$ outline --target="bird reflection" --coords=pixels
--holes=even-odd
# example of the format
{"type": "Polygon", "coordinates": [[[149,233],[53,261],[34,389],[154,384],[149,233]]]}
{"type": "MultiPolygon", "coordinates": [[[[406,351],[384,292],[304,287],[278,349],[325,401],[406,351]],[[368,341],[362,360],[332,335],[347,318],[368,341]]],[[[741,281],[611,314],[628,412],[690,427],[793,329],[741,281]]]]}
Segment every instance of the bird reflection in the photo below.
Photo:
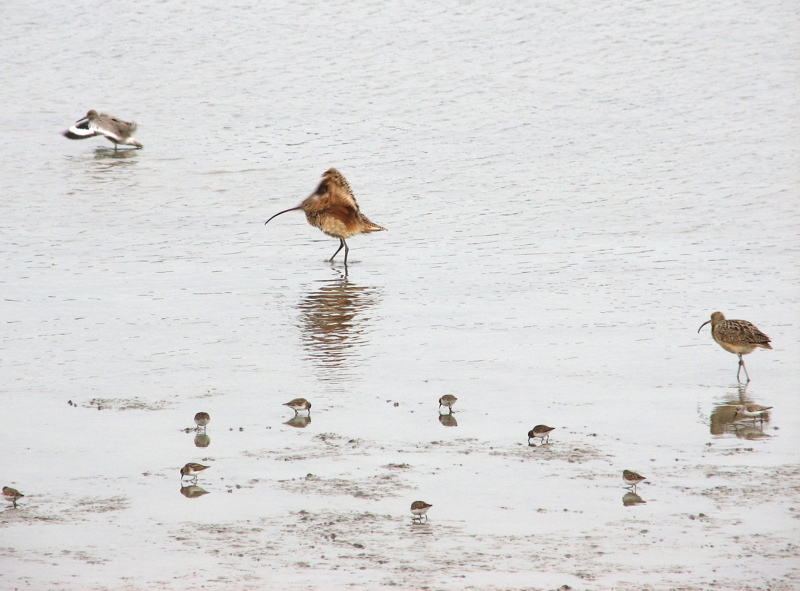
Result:
{"type": "Polygon", "coordinates": [[[763,432],[763,428],[756,424],[740,424],[738,423],[733,425],[734,432],[737,438],[749,440],[753,440],[770,437],[771,436],[763,432]]]}
{"type": "Polygon", "coordinates": [[[283,424],[297,428],[306,428],[311,421],[311,416],[297,415],[283,424]]]}
{"type": "Polygon", "coordinates": [[[633,492],[628,492],[622,497],[622,501],[624,506],[634,506],[640,504],[645,504],[646,502],[637,494],[633,492]]]}
{"type": "Polygon", "coordinates": [[[195,436],[194,441],[195,446],[199,448],[204,448],[209,446],[211,441],[210,437],[203,433],[204,434],[199,434],[195,436]]]}
{"type": "Polygon", "coordinates": [[[457,427],[458,425],[456,418],[451,414],[439,414],[439,421],[443,426],[448,427],[457,427]]]}
{"type": "Polygon", "coordinates": [[[755,404],[747,395],[746,385],[742,384],[736,388],[735,393],[731,393],[719,404],[715,406],[710,419],[710,431],[712,435],[723,435],[730,432],[741,438],[752,439],[767,436],[763,432],[763,422],[769,423],[770,419],[769,410],[773,407],[767,407],[755,404]],[[752,418],[752,427],[747,421],[752,418]],[[758,420],[759,427],[755,427],[758,420]]]}
{"type": "Polygon", "coordinates": [[[304,297],[299,303],[302,344],[312,362],[319,370],[319,379],[327,381],[338,381],[349,374],[355,364],[347,362],[355,354],[355,349],[365,343],[365,335],[370,323],[370,317],[365,315],[377,302],[379,295],[379,289],[356,285],[348,280],[346,275],[341,275],[338,279],[321,281],[319,286],[304,297]]]}
{"type": "MultiPolygon", "coordinates": [[[[133,158],[138,151],[135,149],[128,149],[114,150],[113,148],[105,147],[95,147],[93,158],[96,160],[101,160],[114,159],[119,161],[133,158]]],[[[130,161],[135,163],[135,160],[130,161]]]]}
{"type": "Polygon", "coordinates": [[[184,486],[182,485],[180,490],[181,494],[187,498],[197,498],[206,494],[209,494],[209,491],[207,491],[201,487],[195,484],[189,484],[191,485],[184,486]]]}

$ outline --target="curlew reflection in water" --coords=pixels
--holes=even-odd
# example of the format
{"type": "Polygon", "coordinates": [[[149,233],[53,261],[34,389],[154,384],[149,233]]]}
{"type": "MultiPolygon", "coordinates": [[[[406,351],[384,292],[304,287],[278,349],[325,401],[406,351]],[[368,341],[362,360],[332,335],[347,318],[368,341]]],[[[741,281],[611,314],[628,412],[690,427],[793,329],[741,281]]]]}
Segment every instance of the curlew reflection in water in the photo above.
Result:
{"type": "Polygon", "coordinates": [[[302,344],[309,358],[317,369],[319,378],[324,381],[337,381],[352,376],[356,367],[352,360],[358,348],[365,344],[367,334],[371,325],[369,311],[378,301],[380,293],[377,288],[357,285],[348,280],[346,275],[337,279],[320,281],[298,304],[302,344]]]}

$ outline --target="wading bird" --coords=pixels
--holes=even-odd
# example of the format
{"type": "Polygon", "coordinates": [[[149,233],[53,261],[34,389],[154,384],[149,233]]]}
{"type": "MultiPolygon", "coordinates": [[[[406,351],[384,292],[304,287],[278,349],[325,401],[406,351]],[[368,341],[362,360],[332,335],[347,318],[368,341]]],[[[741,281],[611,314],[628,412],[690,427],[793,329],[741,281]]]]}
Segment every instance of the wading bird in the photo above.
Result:
{"type": "Polygon", "coordinates": [[[119,144],[128,145],[140,149],[144,146],[131,136],[137,131],[137,123],[123,121],[110,115],[98,112],[92,109],[88,111],[87,115],[79,120],[63,134],[67,138],[75,140],[84,139],[100,135],[105,137],[114,144],[115,152],[119,144]]]}
{"type": "Polygon", "coordinates": [[[422,516],[425,516],[427,522],[427,517],[426,513],[432,505],[427,503],[423,501],[416,501],[411,504],[410,510],[415,517],[413,519],[417,519],[421,521],[422,516]]]}
{"type": "Polygon", "coordinates": [[[698,332],[707,324],[711,322],[711,333],[713,338],[722,348],[731,353],[738,355],[739,359],[739,367],[737,371],[737,380],[739,380],[740,373],[743,368],[749,384],[750,378],[741,355],[752,353],[757,347],[772,349],[770,345],[770,338],[751,323],[744,320],[726,320],[724,314],[718,311],[712,314],[710,319],[701,325],[698,332]]]}
{"type": "Polygon", "coordinates": [[[542,444],[549,442],[549,433],[556,428],[549,427],[545,425],[538,425],[528,432],[528,444],[531,445],[531,439],[536,438],[542,439],[542,444]]]}
{"type": "Polygon", "coordinates": [[[182,481],[184,477],[192,478],[195,483],[197,482],[198,476],[199,473],[209,468],[209,466],[204,465],[197,463],[192,463],[190,462],[180,469],[181,479],[182,481]]]}
{"type": "Polygon", "coordinates": [[[630,488],[635,491],[638,484],[646,480],[646,478],[635,472],[628,470],[623,470],[622,478],[624,483],[630,488]]]}
{"type": "Polygon", "coordinates": [[[442,396],[439,400],[439,410],[441,411],[442,405],[448,408],[450,413],[452,414],[452,406],[456,403],[457,399],[455,396],[449,394],[442,396]]]}
{"type": "Polygon", "coordinates": [[[17,501],[21,498],[25,496],[17,490],[7,486],[2,487],[2,494],[5,500],[9,501],[13,504],[13,508],[17,508],[17,501]]]}
{"type": "Polygon", "coordinates": [[[344,262],[346,266],[349,249],[346,243],[346,239],[359,234],[381,231],[388,229],[370,221],[366,216],[361,213],[358,205],[347,181],[338,170],[331,168],[324,173],[316,190],[298,206],[280,212],[274,215],[266,221],[265,225],[277,216],[290,211],[302,210],[305,214],[309,224],[320,229],[324,233],[340,240],[339,248],[329,260],[330,263],[341,249],[345,249],[344,262]]]}

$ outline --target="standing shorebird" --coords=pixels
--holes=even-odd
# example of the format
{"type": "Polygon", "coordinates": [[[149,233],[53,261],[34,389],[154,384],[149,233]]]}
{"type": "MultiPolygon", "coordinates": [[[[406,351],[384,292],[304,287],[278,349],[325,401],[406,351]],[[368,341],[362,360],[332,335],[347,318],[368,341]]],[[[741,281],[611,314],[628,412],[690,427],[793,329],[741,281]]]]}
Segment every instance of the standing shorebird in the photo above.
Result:
{"type": "Polygon", "coordinates": [[[180,469],[181,479],[185,477],[192,478],[195,483],[197,482],[198,474],[203,471],[210,467],[197,463],[192,463],[190,462],[180,469]]]}
{"type": "Polygon", "coordinates": [[[734,421],[751,418],[755,421],[756,418],[763,420],[765,414],[773,408],[755,404],[748,404],[746,405],[738,405],[734,407],[736,411],[734,418],[734,421]]]}
{"type": "Polygon", "coordinates": [[[13,508],[17,508],[17,501],[21,498],[25,496],[17,490],[7,486],[2,487],[2,494],[5,499],[13,504],[13,508]]]}
{"type": "Polygon", "coordinates": [[[297,416],[300,411],[308,411],[310,417],[310,413],[311,403],[303,398],[297,398],[288,402],[283,404],[283,405],[287,406],[295,411],[295,416],[297,416]]]}
{"type": "Polygon", "coordinates": [[[421,522],[422,516],[425,516],[426,522],[428,518],[426,514],[429,509],[432,505],[427,503],[423,501],[416,501],[411,504],[410,510],[415,517],[412,519],[419,519],[421,522]]]}
{"type": "Polygon", "coordinates": [[[448,407],[450,414],[452,414],[452,406],[456,403],[457,399],[455,396],[447,394],[443,396],[439,399],[439,410],[441,411],[442,406],[448,407]]]}
{"type": "Polygon", "coordinates": [[[132,137],[138,127],[135,122],[126,122],[104,113],[99,113],[93,109],[88,111],[87,115],[79,120],[63,134],[67,138],[75,140],[98,136],[103,136],[113,143],[116,152],[118,144],[129,145],[141,150],[143,145],[132,137]]]}
{"type": "Polygon", "coordinates": [[[316,190],[298,206],[280,212],[274,215],[266,221],[265,225],[277,216],[290,211],[302,210],[305,214],[309,224],[320,229],[324,233],[340,240],[340,246],[329,260],[330,263],[343,247],[345,251],[344,262],[346,266],[349,249],[346,243],[346,239],[359,234],[386,230],[388,229],[370,221],[366,216],[361,213],[358,205],[347,181],[338,170],[331,168],[324,173],[316,190]]]}
{"type": "Polygon", "coordinates": [[[724,314],[718,311],[712,314],[711,318],[700,326],[698,333],[706,324],[711,323],[711,333],[713,338],[723,349],[739,356],[739,367],[737,373],[737,381],[740,381],[740,373],[743,367],[749,384],[750,378],[741,355],[752,353],[758,347],[773,349],[770,345],[770,338],[750,322],[743,320],[726,320],[724,314]]]}
{"type": "Polygon", "coordinates": [[[538,425],[528,432],[528,444],[531,445],[531,438],[538,438],[542,439],[542,444],[549,442],[549,433],[556,428],[549,427],[545,425],[538,425]]]}
{"type": "Polygon", "coordinates": [[[635,472],[627,470],[623,470],[622,478],[624,483],[630,488],[635,491],[638,484],[646,480],[646,478],[635,472]]]}
{"type": "Polygon", "coordinates": [[[198,412],[193,419],[197,426],[196,430],[204,429],[210,421],[210,415],[205,412],[198,412]]]}

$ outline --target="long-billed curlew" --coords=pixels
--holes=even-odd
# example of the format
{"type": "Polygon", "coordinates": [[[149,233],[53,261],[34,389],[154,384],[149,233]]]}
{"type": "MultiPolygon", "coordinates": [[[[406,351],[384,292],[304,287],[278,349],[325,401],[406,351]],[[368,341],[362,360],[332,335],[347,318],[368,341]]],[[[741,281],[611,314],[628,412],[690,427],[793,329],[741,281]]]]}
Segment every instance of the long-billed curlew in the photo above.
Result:
{"type": "Polygon", "coordinates": [[[290,211],[301,210],[305,213],[308,223],[330,236],[340,240],[339,248],[329,260],[331,262],[341,249],[345,249],[344,262],[346,266],[349,249],[346,243],[346,239],[359,234],[385,230],[388,229],[370,221],[366,216],[361,213],[358,205],[347,181],[338,170],[331,168],[324,173],[316,190],[298,206],[279,212],[268,219],[265,225],[277,216],[290,211]]]}
{"type": "Polygon", "coordinates": [[[88,111],[87,115],[79,120],[63,134],[67,138],[75,140],[102,135],[114,144],[115,152],[119,144],[134,146],[137,150],[143,148],[142,144],[132,137],[138,127],[135,122],[126,122],[104,113],[99,113],[93,109],[88,111]]]}
{"type": "Polygon", "coordinates": [[[748,384],[750,380],[742,355],[751,353],[758,347],[773,349],[770,345],[770,338],[750,322],[743,320],[726,320],[724,314],[718,311],[712,314],[710,319],[700,326],[698,333],[706,324],[711,323],[711,333],[713,338],[723,349],[739,356],[739,367],[737,371],[737,380],[739,380],[741,369],[744,368],[748,384]]]}

